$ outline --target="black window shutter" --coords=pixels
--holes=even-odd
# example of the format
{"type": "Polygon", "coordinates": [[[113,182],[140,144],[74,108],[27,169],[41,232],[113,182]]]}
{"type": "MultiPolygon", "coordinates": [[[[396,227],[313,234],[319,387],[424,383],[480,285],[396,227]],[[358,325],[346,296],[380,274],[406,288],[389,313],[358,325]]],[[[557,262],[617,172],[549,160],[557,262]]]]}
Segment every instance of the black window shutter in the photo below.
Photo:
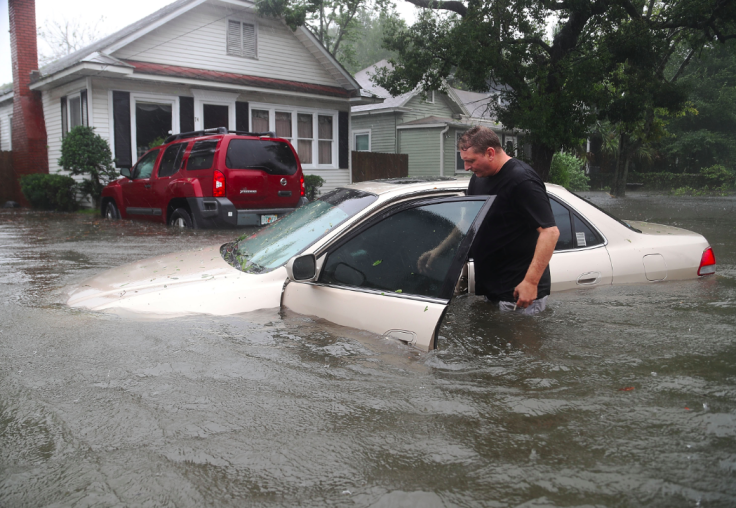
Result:
{"type": "Polygon", "coordinates": [[[179,96],[180,108],[180,132],[189,132],[194,131],[195,127],[194,114],[194,97],[179,96]]]}
{"type": "Polygon", "coordinates": [[[338,121],[338,132],[339,154],[339,168],[344,169],[349,168],[349,158],[350,154],[349,145],[349,112],[340,111],[338,121]]]}
{"type": "Polygon", "coordinates": [[[61,111],[62,133],[62,139],[65,138],[68,132],[67,109],[67,101],[66,97],[61,97],[61,111]]]}
{"type": "Polygon", "coordinates": [[[86,88],[80,92],[81,116],[82,125],[89,126],[88,106],[87,93],[86,88]]]}
{"type": "Polygon", "coordinates": [[[237,131],[249,131],[249,102],[235,102],[236,128],[237,131]]]}
{"type": "Polygon", "coordinates": [[[130,104],[130,96],[129,92],[113,91],[113,111],[114,129],[115,151],[116,167],[132,167],[131,125],[130,104]]]}

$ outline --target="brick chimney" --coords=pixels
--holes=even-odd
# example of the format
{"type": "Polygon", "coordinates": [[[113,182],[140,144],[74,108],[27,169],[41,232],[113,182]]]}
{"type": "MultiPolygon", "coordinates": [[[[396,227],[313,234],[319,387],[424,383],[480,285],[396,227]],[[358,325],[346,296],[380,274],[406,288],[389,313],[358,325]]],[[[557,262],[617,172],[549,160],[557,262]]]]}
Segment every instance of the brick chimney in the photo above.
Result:
{"type": "MultiPolygon", "coordinates": [[[[9,0],[9,11],[11,52],[13,71],[13,104],[12,137],[13,164],[16,182],[23,175],[34,173],[48,173],[49,169],[48,161],[47,138],[41,96],[40,92],[30,90],[31,72],[38,69],[37,40],[35,8],[35,0],[9,0]]],[[[29,205],[20,191],[20,185],[16,183],[16,200],[25,206],[29,205]]]]}

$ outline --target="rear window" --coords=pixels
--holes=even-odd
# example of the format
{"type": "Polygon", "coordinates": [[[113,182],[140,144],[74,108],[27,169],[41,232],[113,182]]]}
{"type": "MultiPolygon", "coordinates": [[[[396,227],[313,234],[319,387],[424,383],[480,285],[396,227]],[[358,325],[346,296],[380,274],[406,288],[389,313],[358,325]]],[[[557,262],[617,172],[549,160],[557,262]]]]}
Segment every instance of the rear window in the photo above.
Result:
{"type": "Polygon", "coordinates": [[[195,143],[190,153],[187,165],[187,170],[194,170],[207,169],[211,168],[214,159],[214,155],[218,144],[218,140],[206,140],[204,141],[199,141],[195,143]]]}
{"type": "Polygon", "coordinates": [[[226,167],[230,169],[257,169],[273,175],[293,175],[297,169],[297,162],[291,149],[286,143],[259,139],[232,139],[229,144],[226,159],[226,167]]]}

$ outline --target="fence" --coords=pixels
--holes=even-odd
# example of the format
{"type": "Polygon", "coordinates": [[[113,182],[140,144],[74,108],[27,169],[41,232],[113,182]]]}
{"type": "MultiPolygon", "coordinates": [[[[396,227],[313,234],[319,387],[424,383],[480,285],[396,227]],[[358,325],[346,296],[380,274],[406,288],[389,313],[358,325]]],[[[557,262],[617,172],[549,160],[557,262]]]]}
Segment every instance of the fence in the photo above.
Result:
{"type": "Polygon", "coordinates": [[[352,182],[358,182],[377,179],[404,177],[408,176],[408,154],[396,154],[352,151],[352,182]]]}

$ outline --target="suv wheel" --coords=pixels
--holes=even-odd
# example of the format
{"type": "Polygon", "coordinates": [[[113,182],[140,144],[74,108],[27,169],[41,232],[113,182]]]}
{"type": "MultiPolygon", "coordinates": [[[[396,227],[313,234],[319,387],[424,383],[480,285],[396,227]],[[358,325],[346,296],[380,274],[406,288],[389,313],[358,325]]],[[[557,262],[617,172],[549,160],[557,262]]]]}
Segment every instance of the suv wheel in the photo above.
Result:
{"type": "Polygon", "coordinates": [[[120,214],[118,209],[114,201],[109,201],[106,206],[105,209],[104,217],[109,220],[116,220],[120,219],[120,214]]]}
{"type": "Polygon", "coordinates": [[[182,208],[177,208],[171,215],[169,221],[169,225],[174,227],[185,228],[194,228],[194,223],[189,213],[186,209],[182,208]]]}

